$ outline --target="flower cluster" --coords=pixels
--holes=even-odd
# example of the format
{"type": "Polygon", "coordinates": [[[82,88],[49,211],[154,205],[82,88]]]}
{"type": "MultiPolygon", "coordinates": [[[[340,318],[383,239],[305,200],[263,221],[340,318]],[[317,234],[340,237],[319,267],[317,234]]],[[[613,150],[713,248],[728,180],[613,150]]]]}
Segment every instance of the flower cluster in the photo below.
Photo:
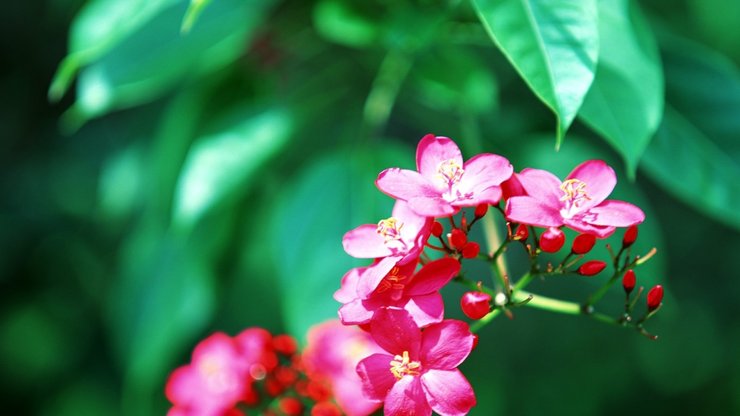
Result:
{"type": "Polygon", "coordinates": [[[308,343],[302,355],[298,353],[296,340],[287,335],[273,335],[263,328],[249,328],[234,337],[218,332],[201,341],[193,351],[191,363],[176,369],[169,377],[165,390],[167,398],[173,403],[168,416],[240,416],[250,414],[294,416],[308,414],[315,416],[366,415],[376,410],[379,405],[363,396],[361,382],[354,368],[362,357],[381,350],[367,333],[355,328],[347,327],[334,320],[313,327],[308,335],[308,343]]]}
{"type": "MultiPolygon", "coordinates": [[[[450,138],[427,135],[421,139],[416,152],[417,171],[395,168],[383,170],[375,181],[378,189],[396,200],[391,216],[373,224],[362,225],[346,233],[343,239],[344,250],[353,257],[372,259],[371,265],[352,269],[345,274],[334,297],[340,303],[339,316],[343,325],[361,325],[384,351],[367,356],[356,365],[366,398],[383,404],[385,415],[430,415],[433,411],[443,416],[467,414],[477,402],[472,387],[457,368],[470,353],[477,341],[467,323],[444,318],[444,301],[439,291],[451,281],[458,281],[473,289],[462,297],[460,304],[465,315],[474,320],[490,319],[500,311],[511,315],[510,308],[530,303],[536,306],[541,299],[522,290],[533,278],[562,274],[597,275],[607,267],[606,261],[589,260],[577,265],[599,240],[609,237],[619,226],[628,228],[621,250],[612,256],[613,276],[603,287],[583,304],[569,310],[596,316],[593,306],[617,277],[632,270],[650,257],[631,256],[629,248],[636,238],[636,226],[646,218],[641,209],[627,202],[607,199],[616,184],[615,172],[604,161],[590,160],[578,166],[563,180],[544,170],[526,168],[517,174],[507,159],[495,154],[478,154],[465,162],[458,147],[450,138]],[[471,227],[487,214],[491,205],[502,215],[509,230],[506,240],[488,254],[480,254],[480,244],[468,240],[471,227]],[[531,259],[530,271],[513,285],[508,274],[498,266],[498,259],[511,242],[520,242],[531,259]],[[478,259],[490,262],[499,279],[495,290],[463,277],[460,264],[467,259],[478,259]],[[574,240],[569,254],[558,264],[539,264],[540,253],[557,253],[566,243],[563,226],[580,233],[574,240]],[[450,231],[445,234],[440,218],[449,219],[450,231]],[[472,210],[474,218],[468,222],[465,208],[472,210]],[[442,254],[430,258],[427,248],[442,254]],[[539,237],[536,227],[544,227],[539,237]]],[[[627,295],[624,314],[612,321],[623,326],[633,326],[648,336],[641,324],[658,309],[662,299],[662,286],[650,290],[647,315],[635,323],[631,317],[638,295],[630,298],[629,277],[625,277],[624,285],[627,295]]]]}

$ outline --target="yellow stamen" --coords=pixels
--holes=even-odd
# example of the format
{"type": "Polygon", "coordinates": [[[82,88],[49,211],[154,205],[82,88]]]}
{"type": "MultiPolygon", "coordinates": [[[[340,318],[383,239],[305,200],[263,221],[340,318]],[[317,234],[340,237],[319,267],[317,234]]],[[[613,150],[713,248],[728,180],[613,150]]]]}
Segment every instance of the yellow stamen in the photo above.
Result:
{"type": "Polygon", "coordinates": [[[566,202],[568,210],[572,207],[579,208],[586,200],[591,200],[587,192],[587,184],[579,179],[568,179],[561,184],[560,189],[565,193],[559,200],[566,202]]]}
{"type": "Polygon", "coordinates": [[[420,370],[421,364],[417,361],[410,361],[409,355],[408,351],[403,351],[402,355],[396,355],[390,363],[390,370],[395,377],[400,380],[403,376],[408,375],[415,376],[420,374],[420,370]]]}
{"type": "Polygon", "coordinates": [[[391,289],[396,290],[403,290],[405,286],[405,283],[401,283],[408,278],[404,275],[399,275],[400,269],[398,266],[394,266],[385,278],[381,282],[378,287],[377,292],[382,293],[386,291],[391,289]]]}
{"type": "Polygon", "coordinates": [[[377,233],[384,237],[386,242],[393,240],[401,240],[401,229],[404,224],[394,217],[390,217],[379,221],[377,228],[377,233]]]}
{"type": "Polygon", "coordinates": [[[446,185],[451,187],[454,184],[460,181],[465,169],[454,160],[450,159],[442,162],[438,166],[437,171],[442,180],[446,185]]]}

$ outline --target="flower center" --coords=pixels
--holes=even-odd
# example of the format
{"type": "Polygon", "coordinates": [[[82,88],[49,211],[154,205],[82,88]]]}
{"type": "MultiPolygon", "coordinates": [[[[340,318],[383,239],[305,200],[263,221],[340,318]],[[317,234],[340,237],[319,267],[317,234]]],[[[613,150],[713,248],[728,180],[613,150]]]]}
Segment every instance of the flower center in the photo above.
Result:
{"type": "Polygon", "coordinates": [[[587,201],[591,200],[587,192],[587,184],[579,179],[568,179],[561,184],[560,187],[564,194],[559,200],[565,202],[565,209],[561,211],[562,215],[567,218],[571,217],[580,210],[583,205],[587,201]]]}
{"type": "Polygon", "coordinates": [[[231,373],[225,369],[223,363],[217,358],[211,356],[207,356],[198,364],[198,368],[210,390],[214,392],[224,392],[233,389],[236,383],[236,381],[231,373]]]}
{"type": "Polygon", "coordinates": [[[390,370],[393,375],[399,380],[406,375],[416,376],[420,374],[421,366],[420,362],[416,361],[410,361],[409,355],[408,351],[403,351],[402,355],[396,355],[390,363],[390,370]]]}
{"type": "Polygon", "coordinates": [[[450,159],[442,162],[438,166],[437,171],[444,184],[451,188],[453,184],[459,183],[464,172],[464,169],[454,160],[450,159]]]}
{"type": "Polygon", "coordinates": [[[401,240],[401,235],[400,231],[404,224],[395,217],[390,217],[379,221],[377,228],[377,233],[384,237],[386,243],[397,240],[401,240]]]}
{"type": "Polygon", "coordinates": [[[404,275],[400,275],[400,267],[394,266],[378,286],[377,293],[384,293],[390,290],[392,299],[397,300],[401,298],[403,290],[408,282],[404,282],[408,277],[404,275]]]}

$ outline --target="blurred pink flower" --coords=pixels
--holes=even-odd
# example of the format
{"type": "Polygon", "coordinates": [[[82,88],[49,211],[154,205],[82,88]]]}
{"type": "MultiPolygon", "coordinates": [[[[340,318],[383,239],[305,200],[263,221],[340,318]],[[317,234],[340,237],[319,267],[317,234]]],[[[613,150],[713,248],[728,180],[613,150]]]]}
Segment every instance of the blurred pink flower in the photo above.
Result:
{"type": "Polygon", "coordinates": [[[602,239],[613,233],[616,227],[626,227],[640,223],[645,219],[644,213],[638,207],[626,202],[606,199],[616,185],[616,176],[612,168],[601,160],[589,160],[577,166],[563,182],[550,172],[537,169],[526,169],[516,176],[527,194],[526,196],[513,196],[507,201],[506,212],[507,219],[515,222],[544,227],[559,227],[564,225],[579,232],[592,234],[602,239]]]}
{"type": "Polygon", "coordinates": [[[457,367],[469,354],[473,347],[474,337],[465,322],[454,320],[445,320],[421,330],[416,325],[408,312],[401,309],[383,309],[376,312],[370,324],[370,331],[377,344],[387,352],[374,354],[362,360],[356,368],[363,383],[363,391],[368,398],[383,402],[385,415],[430,415],[433,410],[442,416],[465,415],[476,403],[473,389],[457,367]]]}
{"type": "Polygon", "coordinates": [[[232,415],[235,404],[242,399],[250,392],[251,384],[248,377],[244,359],[238,347],[232,338],[223,333],[214,333],[199,343],[193,351],[191,364],[177,368],[170,376],[166,386],[166,396],[175,406],[170,410],[169,415],[188,416],[219,416],[232,415]]]}
{"type": "Polygon", "coordinates": [[[350,270],[342,279],[342,288],[335,293],[335,299],[344,304],[338,311],[343,324],[364,324],[369,322],[376,311],[384,307],[391,306],[406,309],[411,315],[417,325],[421,327],[443,320],[444,306],[439,290],[460,272],[460,263],[456,259],[445,257],[428,263],[415,273],[416,261],[406,265],[393,267],[390,272],[379,280],[373,280],[374,276],[370,273],[364,273],[364,268],[350,270]]]}
{"type": "Polygon", "coordinates": [[[430,134],[423,137],[418,145],[416,155],[417,171],[397,168],[389,168],[380,173],[376,181],[377,187],[383,192],[397,199],[407,201],[411,209],[418,214],[429,217],[449,216],[458,212],[461,207],[471,207],[482,203],[497,204],[501,197],[501,183],[511,176],[513,169],[508,160],[501,156],[492,154],[480,154],[463,163],[462,155],[456,143],[447,137],[437,137],[430,134]]]}
{"type": "Polygon", "coordinates": [[[381,350],[376,344],[370,335],[356,327],[344,326],[337,320],[332,320],[315,326],[310,329],[308,335],[308,343],[303,354],[303,362],[311,377],[319,376],[329,381],[337,403],[348,416],[365,416],[371,414],[379,407],[379,403],[366,399],[362,392],[362,382],[355,370],[358,363],[361,359],[381,350]]]}

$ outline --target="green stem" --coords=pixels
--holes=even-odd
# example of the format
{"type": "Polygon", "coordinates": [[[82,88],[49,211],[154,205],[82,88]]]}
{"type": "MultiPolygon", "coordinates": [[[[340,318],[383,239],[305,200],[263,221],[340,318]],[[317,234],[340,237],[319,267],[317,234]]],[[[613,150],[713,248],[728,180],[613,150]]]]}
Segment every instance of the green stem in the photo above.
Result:
{"type": "Polygon", "coordinates": [[[617,321],[605,314],[586,310],[578,303],[556,299],[534,294],[521,290],[514,293],[513,300],[519,302],[524,301],[532,296],[525,306],[532,307],[553,312],[571,315],[585,315],[596,320],[610,324],[619,325],[617,321]]]}

